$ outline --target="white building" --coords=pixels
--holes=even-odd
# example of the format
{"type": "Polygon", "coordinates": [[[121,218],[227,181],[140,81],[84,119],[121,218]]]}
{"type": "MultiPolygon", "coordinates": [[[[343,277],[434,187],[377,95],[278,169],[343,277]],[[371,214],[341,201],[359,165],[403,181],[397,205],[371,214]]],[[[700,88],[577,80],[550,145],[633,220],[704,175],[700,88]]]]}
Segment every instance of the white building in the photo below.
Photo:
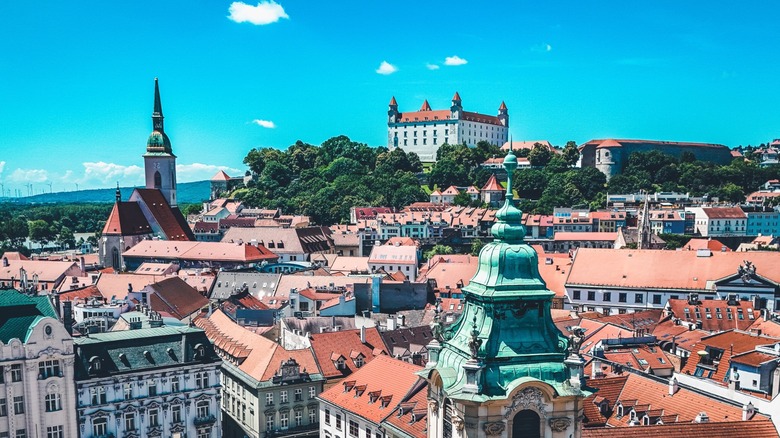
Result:
{"type": "Polygon", "coordinates": [[[415,152],[423,162],[435,162],[437,149],[443,144],[465,144],[472,148],[481,140],[500,147],[508,140],[509,118],[506,104],[502,102],[496,116],[464,111],[459,93],[455,92],[450,109],[440,110],[432,110],[426,99],[419,111],[399,113],[397,103],[394,97],[390,100],[388,115],[388,149],[401,148],[408,153],[415,152]]]}
{"type": "Polygon", "coordinates": [[[371,272],[383,271],[391,274],[395,272],[402,272],[410,282],[416,281],[418,266],[418,254],[416,246],[406,246],[378,245],[373,247],[368,262],[368,266],[371,272]]]}
{"type": "Polygon", "coordinates": [[[219,438],[221,434],[220,393],[220,360],[202,329],[187,327],[173,327],[164,326],[95,334],[78,338],[75,342],[78,360],[75,366],[77,397],[78,421],[81,437],[126,437],[219,438]]]}
{"type": "Polygon", "coordinates": [[[77,436],[77,423],[75,401],[73,340],[58,319],[53,307],[45,296],[28,296],[14,290],[0,290],[0,381],[0,437],[32,437],[61,438],[77,436]]]}
{"type": "Polygon", "coordinates": [[[729,236],[746,236],[747,216],[741,208],[737,207],[688,207],[685,211],[692,212],[695,216],[695,231],[704,237],[729,236]]]}

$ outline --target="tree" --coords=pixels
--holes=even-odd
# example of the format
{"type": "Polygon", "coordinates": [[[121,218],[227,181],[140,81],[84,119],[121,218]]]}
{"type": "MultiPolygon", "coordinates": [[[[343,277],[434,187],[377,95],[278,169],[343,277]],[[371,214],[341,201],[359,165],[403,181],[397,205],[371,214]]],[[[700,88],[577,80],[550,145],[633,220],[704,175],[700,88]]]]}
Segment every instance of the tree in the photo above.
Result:
{"type": "Polygon", "coordinates": [[[424,255],[426,259],[430,259],[437,255],[445,255],[454,253],[452,247],[440,244],[436,244],[430,251],[426,251],[424,255]]]}
{"type": "Polygon", "coordinates": [[[328,167],[323,171],[322,176],[329,181],[334,181],[338,176],[353,175],[363,175],[367,174],[368,170],[363,164],[354,159],[345,157],[339,157],[332,161],[328,167]]]}
{"type": "Polygon", "coordinates": [[[192,203],[194,204],[185,204],[181,210],[185,216],[192,215],[196,215],[202,212],[202,205],[192,203]]]}
{"type": "Polygon", "coordinates": [[[548,177],[542,170],[536,169],[524,169],[514,171],[513,189],[517,191],[519,197],[531,199],[539,199],[548,183],[548,177]]]}
{"type": "Polygon", "coordinates": [[[472,199],[470,195],[464,190],[457,194],[453,200],[453,204],[457,206],[462,206],[466,207],[471,205],[472,203],[472,199]]]}
{"type": "Polygon", "coordinates": [[[475,239],[472,241],[470,254],[474,256],[478,256],[481,250],[484,246],[484,242],[481,242],[483,241],[479,239],[475,239]]]}
{"type": "Polygon", "coordinates": [[[31,240],[38,243],[42,246],[51,241],[55,239],[55,233],[52,233],[50,225],[46,221],[39,219],[31,221],[28,222],[28,235],[31,240]]]}
{"type": "Polygon", "coordinates": [[[570,166],[575,166],[579,160],[580,154],[575,141],[569,141],[564,148],[561,155],[565,162],[570,166]]]}
{"type": "Polygon", "coordinates": [[[468,169],[463,165],[451,159],[446,158],[436,162],[430,172],[428,179],[428,184],[431,189],[437,184],[442,190],[452,185],[461,185],[468,180],[468,169]]]}
{"type": "Polygon", "coordinates": [[[552,158],[552,153],[549,148],[539,143],[535,143],[533,148],[530,152],[528,156],[529,161],[532,166],[537,167],[543,167],[547,165],[552,158]]]}
{"type": "Polygon", "coordinates": [[[62,247],[70,248],[74,248],[76,244],[75,236],[71,229],[65,226],[62,226],[58,235],[57,236],[57,240],[58,244],[62,247]]]}

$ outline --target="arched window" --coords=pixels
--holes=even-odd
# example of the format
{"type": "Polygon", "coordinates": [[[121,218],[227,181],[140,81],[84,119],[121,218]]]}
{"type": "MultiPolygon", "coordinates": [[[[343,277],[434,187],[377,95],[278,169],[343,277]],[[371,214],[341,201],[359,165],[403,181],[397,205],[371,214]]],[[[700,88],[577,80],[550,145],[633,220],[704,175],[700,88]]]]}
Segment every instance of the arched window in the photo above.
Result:
{"type": "Polygon", "coordinates": [[[112,266],[115,270],[119,270],[120,268],[120,263],[119,252],[117,248],[113,248],[112,251],[112,266]]]}
{"type": "Polygon", "coordinates": [[[161,189],[162,185],[161,178],[161,173],[160,175],[159,171],[156,171],[154,175],[154,188],[157,189],[161,189]]]}
{"type": "Polygon", "coordinates": [[[539,415],[535,411],[526,409],[521,411],[516,414],[513,420],[512,431],[512,437],[517,438],[541,438],[541,424],[539,415]]]}
{"type": "Polygon", "coordinates": [[[443,411],[442,432],[442,438],[452,438],[452,430],[453,428],[452,423],[453,407],[451,402],[449,399],[445,399],[443,411]]]}
{"type": "Polygon", "coordinates": [[[207,417],[211,414],[210,413],[209,401],[205,400],[197,402],[196,406],[197,416],[202,418],[207,417]]]}

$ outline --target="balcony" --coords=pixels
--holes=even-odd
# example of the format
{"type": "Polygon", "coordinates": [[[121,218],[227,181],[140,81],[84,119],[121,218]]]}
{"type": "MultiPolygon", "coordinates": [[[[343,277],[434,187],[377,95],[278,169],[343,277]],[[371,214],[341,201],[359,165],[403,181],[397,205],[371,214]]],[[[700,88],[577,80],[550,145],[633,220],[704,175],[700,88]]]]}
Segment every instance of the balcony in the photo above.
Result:
{"type": "Polygon", "coordinates": [[[216,421],[216,416],[214,415],[208,415],[204,416],[194,417],[194,425],[197,426],[201,426],[214,424],[216,421]]]}

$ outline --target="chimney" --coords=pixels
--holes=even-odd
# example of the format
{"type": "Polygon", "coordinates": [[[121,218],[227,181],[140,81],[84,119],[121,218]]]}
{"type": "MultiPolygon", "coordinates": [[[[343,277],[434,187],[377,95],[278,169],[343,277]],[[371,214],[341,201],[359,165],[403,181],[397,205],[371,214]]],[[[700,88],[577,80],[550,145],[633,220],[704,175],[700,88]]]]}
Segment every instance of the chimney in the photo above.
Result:
{"type": "Polygon", "coordinates": [[[709,422],[709,418],[706,413],[707,412],[702,411],[695,417],[694,422],[697,423],[705,423],[709,422]]]}
{"type": "Polygon", "coordinates": [[[749,404],[743,405],[742,414],[742,421],[747,421],[752,419],[755,414],[755,408],[752,403],[752,402],[747,403],[749,404]]]}
{"type": "Polygon", "coordinates": [[[668,389],[669,395],[672,396],[679,390],[679,386],[678,382],[676,378],[673,378],[669,380],[668,389]]]}
{"type": "Polygon", "coordinates": [[[3,257],[2,262],[2,266],[4,267],[8,267],[9,265],[8,259],[7,257],[3,257]]]}
{"type": "Polygon", "coordinates": [[[361,325],[360,332],[360,337],[361,343],[366,343],[366,327],[363,325],[361,325]]]}
{"type": "Polygon", "coordinates": [[[72,331],[73,326],[72,313],[72,301],[64,301],[62,304],[62,308],[63,316],[62,314],[63,322],[65,328],[69,335],[72,335],[73,329],[72,331]]]}
{"type": "Polygon", "coordinates": [[[132,293],[133,291],[133,287],[131,283],[128,283],[128,293],[132,293]]]}
{"type": "Polygon", "coordinates": [[[85,261],[85,259],[83,256],[79,258],[79,268],[83,276],[86,272],[85,261]]]}
{"type": "Polygon", "coordinates": [[[596,358],[594,358],[591,364],[592,369],[591,370],[591,378],[596,378],[601,376],[602,375],[601,368],[601,363],[600,359],[596,358]]]}

